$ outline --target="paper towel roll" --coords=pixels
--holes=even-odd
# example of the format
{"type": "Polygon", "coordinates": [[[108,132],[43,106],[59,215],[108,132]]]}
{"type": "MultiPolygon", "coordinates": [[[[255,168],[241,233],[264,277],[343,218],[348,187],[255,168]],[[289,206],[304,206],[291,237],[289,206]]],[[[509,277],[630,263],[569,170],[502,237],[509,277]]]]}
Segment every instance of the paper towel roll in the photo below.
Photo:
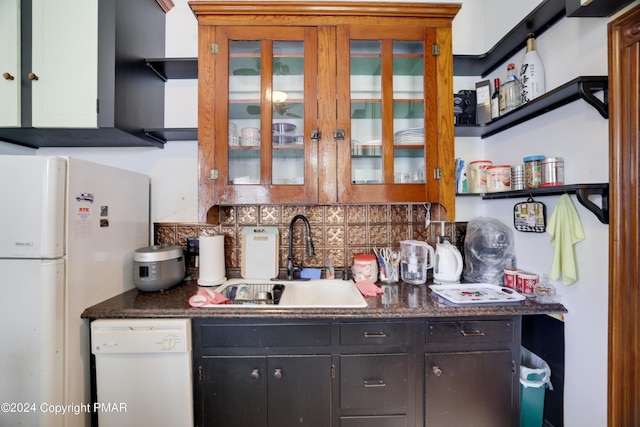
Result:
{"type": "Polygon", "coordinates": [[[214,286],[219,285],[226,281],[225,268],[224,236],[218,235],[213,236],[199,236],[199,274],[198,285],[203,286],[214,286]]]}

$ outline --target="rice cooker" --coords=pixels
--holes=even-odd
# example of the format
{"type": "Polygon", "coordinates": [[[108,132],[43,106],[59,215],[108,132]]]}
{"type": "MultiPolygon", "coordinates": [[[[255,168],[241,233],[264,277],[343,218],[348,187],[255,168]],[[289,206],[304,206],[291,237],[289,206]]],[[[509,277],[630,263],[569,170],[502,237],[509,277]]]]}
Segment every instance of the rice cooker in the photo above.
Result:
{"type": "Polygon", "coordinates": [[[171,287],[178,284],[184,279],[186,271],[182,248],[180,246],[162,245],[156,245],[148,247],[142,248],[135,250],[134,257],[134,273],[133,282],[138,289],[145,292],[160,291],[171,287]]]}

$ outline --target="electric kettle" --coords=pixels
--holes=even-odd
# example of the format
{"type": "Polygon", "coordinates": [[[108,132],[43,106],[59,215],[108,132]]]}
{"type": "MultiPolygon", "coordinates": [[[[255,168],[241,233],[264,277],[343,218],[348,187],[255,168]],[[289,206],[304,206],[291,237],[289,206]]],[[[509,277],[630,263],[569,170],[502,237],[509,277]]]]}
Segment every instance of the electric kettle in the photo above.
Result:
{"type": "Polygon", "coordinates": [[[413,240],[400,241],[401,254],[400,252],[401,270],[401,277],[404,282],[412,284],[422,284],[426,283],[427,275],[427,269],[432,268],[434,259],[434,251],[433,247],[424,242],[413,240]]]}
{"type": "Polygon", "coordinates": [[[436,245],[434,267],[433,275],[435,283],[455,283],[459,282],[463,267],[463,263],[461,255],[458,249],[448,241],[446,240],[436,245]]]}

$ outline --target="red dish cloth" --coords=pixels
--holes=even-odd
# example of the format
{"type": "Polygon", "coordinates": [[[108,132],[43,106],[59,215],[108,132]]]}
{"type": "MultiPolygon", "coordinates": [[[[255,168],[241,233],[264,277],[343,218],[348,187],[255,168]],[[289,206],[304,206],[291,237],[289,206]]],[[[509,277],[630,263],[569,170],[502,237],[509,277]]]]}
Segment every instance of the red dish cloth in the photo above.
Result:
{"type": "Polygon", "coordinates": [[[220,293],[204,287],[199,287],[197,293],[189,298],[189,304],[193,307],[200,307],[221,304],[232,304],[233,302],[226,297],[220,293]]]}
{"type": "Polygon", "coordinates": [[[379,294],[383,294],[384,290],[377,286],[369,280],[364,280],[362,281],[356,282],[356,285],[364,297],[365,296],[375,296],[379,294]]]}

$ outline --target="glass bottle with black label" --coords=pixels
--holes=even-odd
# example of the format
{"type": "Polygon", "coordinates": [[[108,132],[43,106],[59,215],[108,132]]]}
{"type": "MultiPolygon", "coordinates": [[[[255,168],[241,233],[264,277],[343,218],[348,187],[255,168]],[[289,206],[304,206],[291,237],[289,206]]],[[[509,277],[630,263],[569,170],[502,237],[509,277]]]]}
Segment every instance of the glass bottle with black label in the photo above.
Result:
{"type": "Polygon", "coordinates": [[[492,95],[491,102],[491,119],[494,120],[500,116],[500,79],[495,77],[494,82],[494,91],[492,95]]]}

